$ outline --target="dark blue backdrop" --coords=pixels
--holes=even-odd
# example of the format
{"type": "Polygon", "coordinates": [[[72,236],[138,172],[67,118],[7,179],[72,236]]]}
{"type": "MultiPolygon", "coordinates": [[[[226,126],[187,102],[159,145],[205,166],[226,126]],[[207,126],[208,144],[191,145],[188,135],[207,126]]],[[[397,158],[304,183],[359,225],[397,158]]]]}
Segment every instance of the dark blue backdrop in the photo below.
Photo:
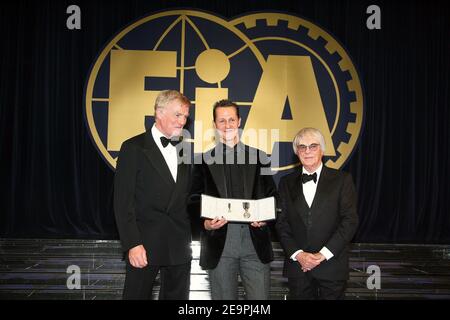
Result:
{"type": "Polygon", "coordinates": [[[359,70],[365,89],[366,109],[365,129],[353,156],[344,169],[352,172],[358,189],[360,225],[355,242],[381,242],[450,243],[450,171],[449,86],[450,72],[450,11],[443,1],[305,1],[137,1],[36,1],[8,1],[0,3],[0,163],[0,237],[28,237],[117,238],[112,208],[113,173],[100,157],[91,141],[83,119],[83,89],[90,66],[101,49],[118,30],[145,14],[173,7],[186,6],[210,11],[228,18],[253,11],[280,10],[299,15],[327,29],[346,47],[359,70]],[[66,6],[76,3],[82,9],[82,30],[70,32],[66,27],[66,6]],[[366,28],[366,7],[377,3],[382,9],[382,30],[371,31],[366,28]]]}

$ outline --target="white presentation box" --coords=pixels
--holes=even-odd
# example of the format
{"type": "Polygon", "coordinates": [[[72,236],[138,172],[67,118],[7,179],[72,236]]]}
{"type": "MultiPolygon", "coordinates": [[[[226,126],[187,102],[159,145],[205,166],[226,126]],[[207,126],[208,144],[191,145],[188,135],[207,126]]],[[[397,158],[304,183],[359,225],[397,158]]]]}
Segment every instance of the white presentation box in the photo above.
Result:
{"type": "Polygon", "coordinates": [[[275,210],[275,198],[273,197],[265,198],[257,200],[235,199],[230,199],[218,198],[201,194],[201,217],[213,219],[216,217],[224,217],[227,221],[242,222],[265,221],[276,219],[275,210]]]}

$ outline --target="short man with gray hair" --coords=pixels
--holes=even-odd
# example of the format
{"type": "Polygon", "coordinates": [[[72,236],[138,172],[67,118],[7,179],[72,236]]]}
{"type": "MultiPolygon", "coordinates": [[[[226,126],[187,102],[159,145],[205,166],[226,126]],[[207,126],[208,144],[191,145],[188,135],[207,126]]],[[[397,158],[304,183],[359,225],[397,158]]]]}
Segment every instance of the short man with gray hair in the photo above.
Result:
{"type": "Polygon", "coordinates": [[[280,242],[286,254],[283,275],[287,277],[291,299],[343,299],[349,273],[348,266],[348,246],[356,230],[358,221],[356,191],[350,174],[323,166],[322,159],[325,149],[324,139],[320,131],[314,128],[304,128],[296,134],[293,143],[293,148],[302,165],[298,170],[282,178],[279,185],[279,192],[282,212],[278,216],[276,227],[280,242]]]}
{"type": "Polygon", "coordinates": [[[126,275],[123,295],[123,299],[151,299],[156,275],[160,272],[161,283],[159,299],[179,300],[189,298],[191,255],[190,243],[191,237],[190,221],[187,211],[187,196],[191,182],[191,165],[179,162],[182,130],[189,115],[190,102],[185,96],[175,90],[165,90],[158,95],[155,105],[155,124],[150,130],[127,140],[122,144],[117,163],[114,186],[114,211],[123,251],[126,255],[126,275]]]}

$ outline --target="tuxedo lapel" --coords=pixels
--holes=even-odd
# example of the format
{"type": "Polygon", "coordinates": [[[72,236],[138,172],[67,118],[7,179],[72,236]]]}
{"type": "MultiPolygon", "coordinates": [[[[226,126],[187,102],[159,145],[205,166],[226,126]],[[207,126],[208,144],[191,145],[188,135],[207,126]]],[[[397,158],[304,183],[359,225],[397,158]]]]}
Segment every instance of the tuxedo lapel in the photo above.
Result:
{"type": "Polygon", "coordinates": [[[321,204],[324,202],[324,198],[326,197],[327,189],[329,185],[329,173],[328,169],[324,166],[323,165],[322,170],[319,179],[316,191],[311,207],[311,211],[315,213],[316,217],[320,211],[319,209],[321,204]]]}
{"type": "Polygon", "coordinates": [[[150,129],[145,136],[145,146],[143,151],[147,158],[155,169],[155,170],[161,177],[164,182],[170,186],[174,186],[175,183],[173,179],[169,168],[161,152],[155,142],[152,135],[150,129]]]}
{"type": "Polygon", "coordinates": [[[170,213],[170,209],[174,203],[175,203],[178,198],[178,196],[184,194],[183,190],[187,190],[186,186],[188,182],[187,180],[189,177],[189,169],[190,169],[188,164],[180,163],[179,165],[178,163],[177,174],[177,180],[175,186],[175,188],[172,193],[169,201],[168,210],[170,213]]]}
{"type": "Polygon", "coordinates": [[[302,218],[303,220],[303,214],[302,214],[304,211],[308,211],[309,208],[303,194],[303,185],[301,179],[301,171],[299,171],[299,173],[295,176],[294,180],[293,178],[288,185],[290,195],[293,205],[297,212],[302,218]]]}
{"type": "Polygon", "coordinates": [[[215,163],[214,158],[215,160],[215,152],[217,148],[213,148],[205,154],[205,158],[212,162],[209,163],[211,164],[205,164],[207,167],[210,173],[218,192],[220,198],[227,198],[227,190],[225,178],[225,174],[223,165],[215,163]]]}
{"type": "Polygon", "coordinates": [[[207,165],[215,184],[220,197],[223,198],[227,198],[227,191],[225,178],[224,173],[224,169],[223,165],[213,164],[209,164],[211,165],[207,165]]]}

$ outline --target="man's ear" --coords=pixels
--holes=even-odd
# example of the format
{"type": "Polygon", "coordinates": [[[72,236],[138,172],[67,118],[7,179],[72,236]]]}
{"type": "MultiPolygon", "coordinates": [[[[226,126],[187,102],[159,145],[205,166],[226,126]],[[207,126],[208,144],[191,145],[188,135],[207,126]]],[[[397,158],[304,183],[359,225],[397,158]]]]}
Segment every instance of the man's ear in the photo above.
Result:
{"type": "Polygon", "coordinates": [[[239,116],[238,123],[238,128],[240,128],[241,124],[241,119],[239,116]]]}
{"type": "Polygon", "coordinates": [[[160,119],[163,113],[163,109],[161,108],[157,108],[155,111],[155,121],[157,118],[160,119]]]}

